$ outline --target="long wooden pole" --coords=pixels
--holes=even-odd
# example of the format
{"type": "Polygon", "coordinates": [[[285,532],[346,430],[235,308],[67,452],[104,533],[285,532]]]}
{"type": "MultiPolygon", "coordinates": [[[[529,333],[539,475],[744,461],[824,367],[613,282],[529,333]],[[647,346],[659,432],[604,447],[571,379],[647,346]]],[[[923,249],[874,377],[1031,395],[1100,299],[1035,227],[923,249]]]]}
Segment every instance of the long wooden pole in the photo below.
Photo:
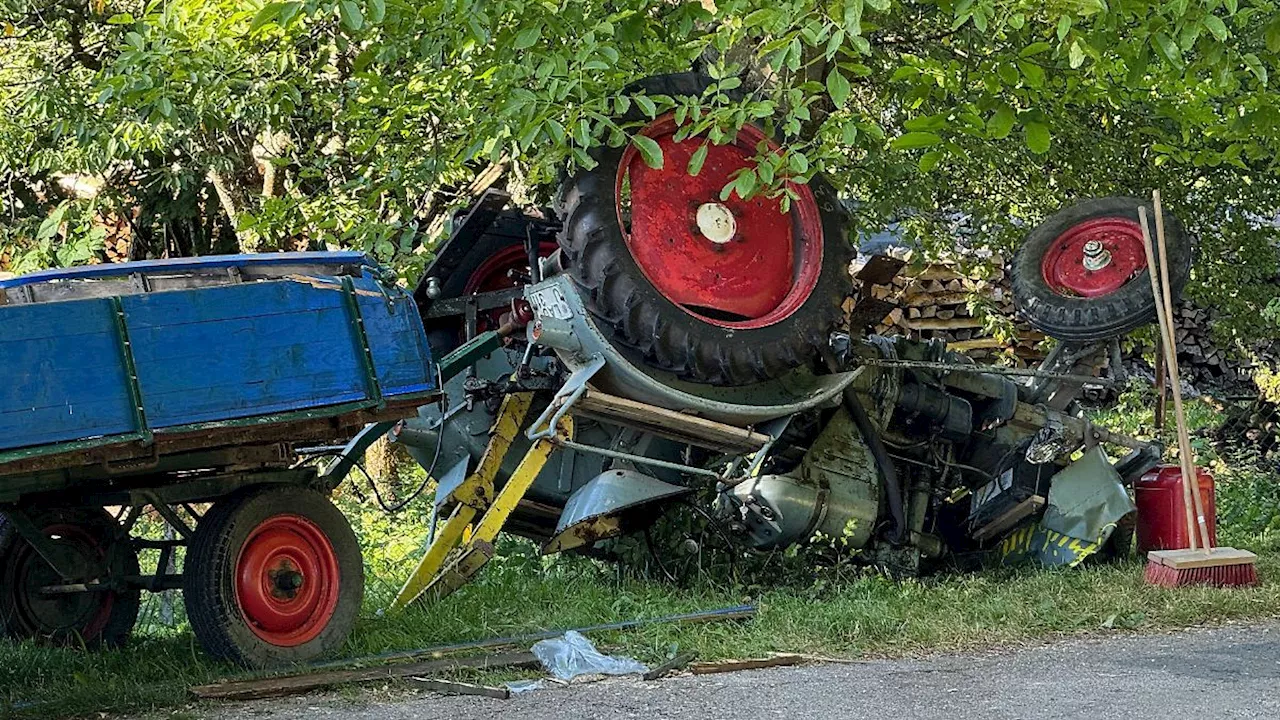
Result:
{"type": "MultiPolygon", "coordinates": [[[[1156,254],[1153,247],[1145,207],[1140,206],[1138,210],[1152,290],[1156,308],[1157,322],[1162,341],[1160,344],[1164,359],[1165,369],[1170,373],[1176,414],[1178,418],[1182,417],[1181,395],[1179,383],[1176,377],[1176,357],[1169,357],[1176,354],[1172,342],[1172,337],[1161,290],[1157,267],[1156,254]]],[[[1193,493],[1186,472],[1186,452],[1182,447],[1182,440],[1180,432],[1178,437],[1183,477],[1183,500],[1186,528],[1191,550],[1195,549],[1197,544],[1193,506],[1193,493]]]]}
{"type": "MultiPolygon", "coordinates": [[[[1190,444],[1184,409],[1180,401],[1181,391],[1172,316],[1173,308],[1171,297],[1170,277],[1167,256],[1160,191],[1154,190],[1153,195],[1153,208],[1155,215],[1156,237],[1161,265],[1162,287],[1166,321],[1171,349],[1170,379],[1175,395],[1175,408],[1182,462],[1184,482],[1192,487],[1192,499],[1202,546],[1206,550],[1212,548],[1194,455],[1190,444]]],[[[1194,535],[1195,528],[1188,527],[1189,533],[1194,535]]]]}

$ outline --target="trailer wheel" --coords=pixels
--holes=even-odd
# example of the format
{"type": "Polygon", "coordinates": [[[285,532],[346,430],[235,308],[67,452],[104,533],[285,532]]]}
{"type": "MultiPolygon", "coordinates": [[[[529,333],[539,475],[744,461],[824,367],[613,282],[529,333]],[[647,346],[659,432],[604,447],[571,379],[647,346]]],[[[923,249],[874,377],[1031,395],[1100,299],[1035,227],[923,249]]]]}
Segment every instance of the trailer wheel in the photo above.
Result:
{"type": "Polygon", "coordinates": [[[216,503],[200,522],[189,547],[183,581],[184,599],[193,631],[209,655],[254,668],[309,661],[341,647],[351,631],[362,603],[364,579],[359,543],[345,517],[322,493],[298,487],[272,487],[252,490],[216,503]]]}
{"type": "MultiPolygon", "coordinates": [[[[1011,285],[1017,307],[1032,325],[1058,340],[1088,342],[1114,338],[1149,323],[1156,317],[1137,208],[1146,207],[1154,242],[1154,213],[1149,203],[1135,198],[1112,197],[1083,201],[1053,215],[1036,227],[1016,254],[1011,270],[1011,285]]],[[[1164,215],[1172,296],[1175,301],[1189,277],[1192,258],[1192,242],[1176,218],[1166,211],[1164,215]]]]}
{"type": "MultiPolygon", "coordinates": [[[[0,634],[14,640],[36,640],[61,645],[83,645],[90,648],[121,646],[128,640],[136,620],[140,604],[140,590],[128,588],[50,595],[43,593],[42,588],[66,583],[0,513],[0,634]]],[[[121,526],[102,508],[63,508],[31,512],[31,519],[54,542],[67,550],[85,580],[99,580],[105,583],[118,582],[127,577],[139,575],[138,558],[121,526]]]]}
{"type": "MultiPolygon", "coordinates": [[[[673,113],[649,120],[637,106],[619,120],[624,124],[645,124],[635,132],[663,149],[664,164],[659,170],[648,166],[635,146],[594,148],[590,154],[599,166],[567,178],[557,195],[556,210],[564,225],[559,238],[571,277],[582,290],[589,310],[618,343],[635,349],[648,364],[692,381],[735,386],[771,379],[812,360],[843,317],[842,304],[853,288],[848,266],[854,255],[846,227],[847,216],[834,189],[818,175],[807,183],[789,183],[790,209],[783,213],[781,199],[758,194],[745,201],[736,194],[722,198],[720,190],[742,171],[754,168],[759,148],[778,148],[764,128],[748,122],[733,141],[718,146],[696,138],[676,140],[680,129],[673,113]],[[697,176],[688,174],[689,162],[701,148],[707,153],[697,176]]],[[[652,95],[701,97],[714,81],[704,76],[688,73],[645,78],[629,89],[652,95]]]]}

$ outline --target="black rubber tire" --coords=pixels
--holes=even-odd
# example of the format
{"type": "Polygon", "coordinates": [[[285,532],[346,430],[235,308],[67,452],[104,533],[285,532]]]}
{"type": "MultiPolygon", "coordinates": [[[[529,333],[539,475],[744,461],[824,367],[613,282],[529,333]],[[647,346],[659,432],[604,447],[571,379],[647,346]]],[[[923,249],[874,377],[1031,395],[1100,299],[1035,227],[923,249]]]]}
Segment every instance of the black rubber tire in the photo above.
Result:
{"type": "MultiPolygon", "coordinates": [[[[725,328],[700,320],[666,298],[645,278],[629,251],[616,213],[616,173],[625,148],[596,147],[590,153],[599,165],[590,171],[582,170],[565,180],[556,196],[556,212],[564,224],[558,238],[569,274],[583,292],[588,309],[616,343],[636,350],[647,364],[689,380],[720,385],[739,385],[772,379],[799,365],[812,362],[832,331],[843,319],[842,304],[853,288],[848,266],[855,252],[846,232],[847,216],[833,187],[818,176],[809,182],[822,215],[824,257],[818,282],[806,302],[790,317],[773,325],[751,329],[725,328]]],[[[700,96],[712,81],[701,74],[685,73],[652,77],[639,82],[627,91],[674,96],[700,96]]],[[[637,107],[620,120],[624,123],[646,120],[637,107]]]]}
{"type": "MultiPolygon", "coordinates": [[[[52,600],[44,600],[46,614],[56,605],[67,614],[65,622],[54,625],[30,615],[27,594],[35,590],[26,586],[25,576],[32,563],[40,563],[51,576],[54,571],[43,563],[30,545],[20,536],[4,516],[0,513],[0,635],[16,641],[35,640],[55,645],[84,646],[90,648],[122,646],[129,640],[139,612],[141,591],[136,588],[60,596],[52,600]],[[99,625],[93,632],[87,632],[88,624],[99,625]],[[105,623],[100,619],[106,613],[105,623]]],[[[94,538],[108,570],[104,579],[119,579],[139,576],[138,557],[121,526],[103,508],[56,508],[30,511],[32,519],[41,529],[63,524],[80,528],[94,538]]]]}
{"type": "MultiPolygon", "coordinates": [[[[1057,339],[1072,342],[1092,342],[1116,337],[1155,321],[1155,305],[1148,274],[1145,269],[1115,292],[1095,298],[1067,297],[1055,292],[1046,282],[1041,269],[1042,260],[1054,241],[1070,228],[1084,221],[1107,217],[1120,217],[1138,221],[1138,207],[1145,207],[1150,223],[1155,216],[1150,203],[1135,198],[1109,197],[1083,201],[1052,215],[1033,230],[1015,256],[1011,269],[1011,284],[1016,307],[1031,325],[1057,339]]],[[[1163,215],[1171,280],[1171,296],[1176,302],[1189,277],[1193,254],[1193,244],[1180,222],[1166,210],[1163,215]]]]}
{"type": "Polygon", "coordinates": [[[313,490],[291,486],[271,486],[249,489],[219,501],[202,517],[188,548],[183,579],[184,603],[195,635],[208,655],[255,669],[308,662],[338,649],[345,643],[360,611],[364,587],[363,563],[359,543],[346,518],[325,495],[313,490]],[[337,605],[327,625],[315,638],[290,648],[272,644],[255,634],[239,607],[234,586],[236,564],[240,552],[253,530],[265,521],[281,514],[299,515],[314,524],[329,540],[337,556],[340,578],[337,605]]]}

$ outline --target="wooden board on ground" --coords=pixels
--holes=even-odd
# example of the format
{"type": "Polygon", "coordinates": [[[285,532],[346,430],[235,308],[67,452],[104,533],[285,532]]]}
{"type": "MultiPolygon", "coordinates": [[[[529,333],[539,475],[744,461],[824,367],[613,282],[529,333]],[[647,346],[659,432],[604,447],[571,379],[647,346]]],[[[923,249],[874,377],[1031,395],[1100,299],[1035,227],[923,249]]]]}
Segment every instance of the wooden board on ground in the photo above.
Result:
{"type": "Polygon", "coordinates": [[[197,698],[223,700],[248,700],[287,696],[335,686],[427,675],[467,668],[530,667],[540,663],[532,653],[517,652],[435,660],[370,668],[332,671],[228,682],[192,687],[189,692],[197,698]]]}
{"type": "Polygon", "coordinates": [[[717,661],[713,662],[693,663],[688,666],[691,673],[696,675],[711,674],[775,667],[796,665],[814,661],[812,657],[802,654],[778,653],[765,658],[717,661]]]}

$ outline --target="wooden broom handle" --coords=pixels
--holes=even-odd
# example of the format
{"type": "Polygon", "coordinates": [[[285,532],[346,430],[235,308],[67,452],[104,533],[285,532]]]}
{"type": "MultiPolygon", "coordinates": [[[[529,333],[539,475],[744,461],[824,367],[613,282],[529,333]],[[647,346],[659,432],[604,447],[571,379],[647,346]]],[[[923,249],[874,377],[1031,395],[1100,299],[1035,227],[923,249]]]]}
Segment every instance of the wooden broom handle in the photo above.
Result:
{"type": "MultiPolygon", "coordinates": [[[[1172,344],[1172,339],[1158,277],[1156,256],[1152,243],[1145,207],[1140,206],[1138,211],[1151,285],[1156,308],[1157,322],[1162,341],[1160,347],[1163,354],[1165,368],[1171,375],[1176,416],[1181,419],[1181,396],[1174,363],[1176,358],[1171,359],[1170,354],[1177,355],[1172,344]]],[[[1186,474],[1185,451],[1182,447],[1182,440],[1180,432],[1178,438],[1183,476],[1182,486],[1186,528],[1191,549],[1197,548],[1196,529],[1193,507],[1193,493],[1186,474]]]]}
{"type": "MultiPolygon", "coordinates": [[[[1160,192],[1156,189],[1153,193],[1153,208],[1155,215],[1156,237],[1161,265],[1161,283],[1165,308],[1165,315],[1171,352],[1170,379],[1176,397],[1175,408],[1184,476],[1193,489],[1192,499],[1202,546],[1206,550],[1212,548],[1198,475],[1186,425],[1186,416],[1180,400],[1181,393],[1174,335],[1169,267],[1168,266],[1161,199],[1160,192]]],[[[1188,528],[1193,535],[1195,528],[1188,528]]]]}

